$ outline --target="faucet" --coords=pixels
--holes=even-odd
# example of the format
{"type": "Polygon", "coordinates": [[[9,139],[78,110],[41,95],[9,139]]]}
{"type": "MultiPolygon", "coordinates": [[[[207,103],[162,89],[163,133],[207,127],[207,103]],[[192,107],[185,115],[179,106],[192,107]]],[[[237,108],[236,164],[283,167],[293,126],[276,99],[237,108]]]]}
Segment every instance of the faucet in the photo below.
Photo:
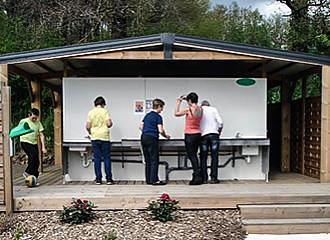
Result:
{"type": "Polygon", "coordinates": [[[236,138],[240,138],[242,136],[240,132],[237,132],[235,135],[236,138]]]}

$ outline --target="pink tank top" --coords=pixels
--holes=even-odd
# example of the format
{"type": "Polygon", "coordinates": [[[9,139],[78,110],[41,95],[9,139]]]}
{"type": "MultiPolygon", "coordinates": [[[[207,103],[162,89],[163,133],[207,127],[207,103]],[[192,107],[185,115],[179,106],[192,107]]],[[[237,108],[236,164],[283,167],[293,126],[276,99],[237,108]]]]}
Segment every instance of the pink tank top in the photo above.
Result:
{"type": "Polygon", "coordinates": [[[186,114],[185,121],[185,131],[184,129],[185,134],[192,134],[201,133],[200,124],[202,116],[202,114],[199,116],[193,116],[190,111],[190,113],[186,114]]]}

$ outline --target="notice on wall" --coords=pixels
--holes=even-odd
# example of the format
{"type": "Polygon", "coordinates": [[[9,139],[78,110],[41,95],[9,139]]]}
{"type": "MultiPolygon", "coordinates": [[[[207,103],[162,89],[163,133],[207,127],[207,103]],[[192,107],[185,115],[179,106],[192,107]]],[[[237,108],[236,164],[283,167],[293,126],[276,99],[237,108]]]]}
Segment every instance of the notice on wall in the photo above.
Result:
{"type": "Polygon", "coordinates": [[[144,100],[134,100],[134,114],[140,115],[145,113],[145,105],[144,100]]]}
{"type": "Polygon", "coordinates": [[[153,100],[151,99],[146,99],[145,104],[145,113],[149,113],[152,109],[152,104],[153,100]]]}

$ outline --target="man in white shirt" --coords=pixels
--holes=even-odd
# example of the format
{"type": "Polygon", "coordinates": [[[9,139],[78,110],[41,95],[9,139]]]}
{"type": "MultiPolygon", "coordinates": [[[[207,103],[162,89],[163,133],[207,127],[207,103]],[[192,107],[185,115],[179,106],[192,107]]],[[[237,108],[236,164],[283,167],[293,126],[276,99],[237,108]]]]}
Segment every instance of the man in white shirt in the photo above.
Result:
{"type": "Polygon", "coordinates": [[[211,178],[210,183],[215,184],[220,182],[218,179],[218,165],[219,139],[223,126],[223,122],[216,108],[210,106],[210,104],[208,101],[204,100],[201,105],[203,110],[203,114],[200,127],[201,127],[201,133],[202,137],[200,149],[201,169],[202,178],[204,183],[207,183],[208,178],[207,165],[208,150],[210,147],[211,155],[211,171],[210,176],[211,178]]]}

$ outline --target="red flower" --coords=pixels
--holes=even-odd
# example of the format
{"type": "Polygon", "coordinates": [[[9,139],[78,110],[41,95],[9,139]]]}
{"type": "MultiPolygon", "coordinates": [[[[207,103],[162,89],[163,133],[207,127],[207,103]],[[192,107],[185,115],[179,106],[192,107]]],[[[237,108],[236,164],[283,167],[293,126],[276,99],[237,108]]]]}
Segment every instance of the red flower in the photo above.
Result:
{"type": "Polygon", "coordinates": [[[166,193],[164,193],[160,196],[160,200],[164,200],[165,201],[170,200],[170,198],[168,194],[166,193]]]}

